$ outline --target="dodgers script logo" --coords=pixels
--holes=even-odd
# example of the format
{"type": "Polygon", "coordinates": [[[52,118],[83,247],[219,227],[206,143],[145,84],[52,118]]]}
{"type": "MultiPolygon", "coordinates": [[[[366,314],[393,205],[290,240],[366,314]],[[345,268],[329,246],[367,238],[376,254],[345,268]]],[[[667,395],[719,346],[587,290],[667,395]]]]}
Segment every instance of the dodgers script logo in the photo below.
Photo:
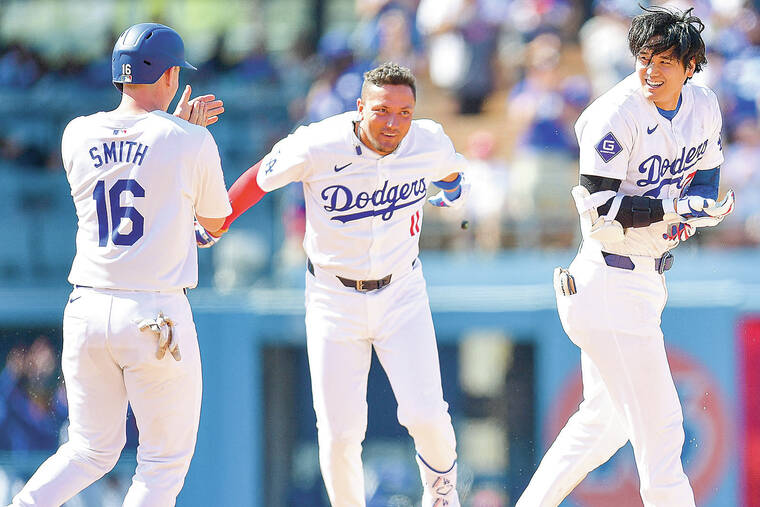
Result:
{"type": "Polygon", "coordinates": [[[326,203],[323,208],[328,212],[336,212],[340,213],[355,210],[362,210],[371,204],[376,208],[368,210],[332,216],[330,220],[336,220],[343,223],[373,216],[381,216],[384,221],[390,220],[396,210],[410,206],[425,198],[427,190],[425,179],[421,178],[418,180],[388,187],[390,182],[385,181],[383,187],[374,191],[371,195],[367,192],[362,191],[355,195],[350,188],[342,185],[331,185],[322,190],[321,197],[326,203]]]}
{"type": "Polygon", "coordinates": [[[646,176],[636,182],[638,187],[647,187],[651,185],[658,185],[642,195],[655,198],[659,196],[660,190],[664,185],[675,184],[679,189],[684,188],[683,173],[691,168],[704,156],[708,144],[708,140],[705,141],[694,147],[689,148],[688,153],[685,147],[681,150],[680,155],[671,160],[663,157],[657,154],[651,156],[644,160],[638,167],[638,171],[646,176]],[[663,177],[669,174],[671,177],[663,177]]]}

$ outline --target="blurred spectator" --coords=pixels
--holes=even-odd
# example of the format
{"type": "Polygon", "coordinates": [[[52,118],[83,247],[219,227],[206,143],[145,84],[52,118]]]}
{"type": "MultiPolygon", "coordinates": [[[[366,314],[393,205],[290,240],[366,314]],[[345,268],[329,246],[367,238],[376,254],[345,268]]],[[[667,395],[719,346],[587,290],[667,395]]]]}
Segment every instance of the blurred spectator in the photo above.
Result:
{"type": "Polygon", "coordinates": [[[409,68],[415,73],[420,67],[419,63],[420,57],[413,43],[412,32],[413,23],[410,23],[409,16],[400,9],[391,9],[382,13],[377,20],[377,46],[375,63],[379,64],[390,61],[409,68]]]}
{"type": "Polygon", "coordinates": [[[606,92],[625,77],[634,71],[634,60],[628,45],[628,32],[631,18],[642,12],[638,4],[648,6],[648,1],[632,2],[628,0],[593,0],[593,16],[582,25],[579,32],[579,41],[581,45],[583,59],[592,85],[592,94],[594,98],[606,92]]]}
{"type": "Polygon", "coordinates": [[[574,0],[512,0],[508,2],[499,2],[499,0],[493,0],[494,3],[503,3],[507,9],[505,20],[510,28],[520,33],[524,40],[531,40],[541,33],[550,32],[562,35],[563,40],[571,40],[575,38],[583,11],[584,1],[574,0]]]}
{"type": "Polygon", "coordinates": [[[355,109],[356,101],[360,94],[363,77],[363,73],[371,68],[371,63],[356,59],[350,45],[348,35],[340,30],[333,30],[323,35],[320,39],[318,45],[318,56],[321,62],[321,71],[319,77],[313,82],[306,99],[306,123],[319,121],[333,115],[355,109]]]}
{"type": "Polygon", "coordinates": [[[0,449],[18,451],[41,450],[54,450],[58,447],[61,429],[67,417],[67,408],[64,389],[53,348],[48,337],[39,335],[27,350],[20,346],[13,347],[8,355],[5,367],[0,375],[0,449]]]}
{"type": "Polygon", "coordinates": [[[33,85],[47,69],[38,55],[23,45],[16,43],[12,43],[0,53],[0,86],[23,88],[27,88],[33,85]]]}
{"type": "Polygon", "coordinates": [[[510,196],[511,211],[519,220],[521,246],[537,246],[558,240],[562,247],[574,238],[568,232],[573,231],[577,218],[569,193],[577,178],[577,146],[573,130],[574,122],[590,99],[590,86],[586,78],[580,75],[563,78],[559,68],[561,41],[556,34],[544,33],[529,43],[526,75],[513,89],[507,104],[507,122],[518,130],[518,141],[513,153],[512,168],[514,175],[510,196]]]}
{"type": "Polygon", "coordinates": [[[35,144],[28,144],[22,137],[19,132],[12,132],[6,133],[4,132],[0,133],[0,160],[11,163],[20,167],[38,169],[48,168],[52,166],[57,168],[60,167],[60,159],[55,160],[56,151],[53,147],[46,151],[41,147],[35,144]]]}
{"type": "Polygon", "coordinates": [[[485,252],[494,252],[503,247],[503,234],[509,231],[508,223],[510,218],[507,214],[507,205],[511,182],[506,162],[496,157],[496,137],[489,131],[481,130],[473,132],[468,138],[466,155],[469,164],[465,173],[472,189],[465,205],[464,219],[468,220],[478,249],[485,252]]]}
{"type": "Polygon", "coordinates": [[[353,32],[352,38],[356,44],[357,54],[366,60],[379,64],[387,61],[391,61],[410,68],[413,72],[417,72],[420,58],[421,36],[415,25],[415,18],[418,0],[356,0],[355,10],[358,17],[356,27],[353,32]]]}
{"type": "Polygon", "coordinates": [[[459,113],[464,114],[476,114],[481,112],[485,100],[493,90],[494,82],[494,72],[492,62],[497,46],[500,27],[505,14],[502,3],[486,0],[421,0],[417,15],[417,25],[421,33],[425,35],[428,48],[429,68],[430,78],[434,84],[455,94],[459,105],[459,113]]]}
{"type": "Polygon", "coordinates": [[[757,119],[747,119],[737,126],[732,144],[724,148],[725,160],[721,170],[721,195],[730,188],[734,189],[739,203],[733,213],[725,218],[719,230],[710,233],[705,240],[720,246],[735,246],[760,244],[760,173],[757,169],[760,165],[760,126],[757,119]]]}

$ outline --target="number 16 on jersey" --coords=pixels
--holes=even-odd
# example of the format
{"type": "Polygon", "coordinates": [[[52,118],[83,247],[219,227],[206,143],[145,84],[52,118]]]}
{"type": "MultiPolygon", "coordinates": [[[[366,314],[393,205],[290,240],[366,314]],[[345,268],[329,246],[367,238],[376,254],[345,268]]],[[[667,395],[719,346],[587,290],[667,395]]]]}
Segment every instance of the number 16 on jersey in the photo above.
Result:
{"type": "Polygon", "coordinates": [[[114,245],[123,246],[131,246],[143,236],[144,230],[144,218],[134,207],[121,205],[121,195],[125,192],[130,192],[134,198],[145,197],[145,190],[135,179],[120,179],[115,182],[106,193],[106,180],[98,180],[93,193],[93,198],[96,203],[96,210],[98,222],[99,247],[107,246],[109,235],[114,245]],[[131,232],[124,234],[120,232],[122,220],[128,220],[132,223],[131,232]],[[110,208],[110,221],[109,218],[109,206],[110,208]]]}

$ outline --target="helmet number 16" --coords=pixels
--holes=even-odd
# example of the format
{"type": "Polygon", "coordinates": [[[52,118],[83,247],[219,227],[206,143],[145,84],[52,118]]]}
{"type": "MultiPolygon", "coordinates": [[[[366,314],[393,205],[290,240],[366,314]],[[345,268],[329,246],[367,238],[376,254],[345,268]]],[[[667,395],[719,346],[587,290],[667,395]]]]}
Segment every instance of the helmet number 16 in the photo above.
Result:
{"type": "Polygon", "coordinates": [[[122,64],[122,75],[131,75],[131,64],[127,63],[123,63],[125,64],[122,64]]]}
{"type": "Polygon", "coordinates": [[[106,197],[105,180],[98,181],[93,192],[93,198],[96,203],[96,210],[98,222],[99,247],[107,246],[109,235],[114,245],[123,246],[130,246],[134,244],[144,235],[144,218],[134,207],[121,205],[121,195],[125,192],[130,192],[134,198],[140,198],[145,196],[145,190],[135,179],[120,179],[115,182],[108,191],[108,203],[106,197]],[[132,223],[131,231],[125,235],[119,231],[122,220],[128,220],[132,223]],[[108,204],[110,204],[110,224],[109,221],[109,213],[108,204]]]}

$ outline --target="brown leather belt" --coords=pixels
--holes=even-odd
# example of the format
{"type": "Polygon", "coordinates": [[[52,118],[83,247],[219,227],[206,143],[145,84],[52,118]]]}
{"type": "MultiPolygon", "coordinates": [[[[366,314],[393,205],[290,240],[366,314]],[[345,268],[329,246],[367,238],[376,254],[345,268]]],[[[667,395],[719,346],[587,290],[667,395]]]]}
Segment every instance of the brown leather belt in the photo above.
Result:
{"type": "MultiPolygon", "coordinates": [[[[367,292],[379,289],[385,287],[391,282],[392,274],[390,274],[378,280],[354,280],[335,275],[344,286],[352,288],[360,292],[367,292]]],[[[314,276],[314,267],[310,259],[307,259],[307,270],[314,276]]]]}

